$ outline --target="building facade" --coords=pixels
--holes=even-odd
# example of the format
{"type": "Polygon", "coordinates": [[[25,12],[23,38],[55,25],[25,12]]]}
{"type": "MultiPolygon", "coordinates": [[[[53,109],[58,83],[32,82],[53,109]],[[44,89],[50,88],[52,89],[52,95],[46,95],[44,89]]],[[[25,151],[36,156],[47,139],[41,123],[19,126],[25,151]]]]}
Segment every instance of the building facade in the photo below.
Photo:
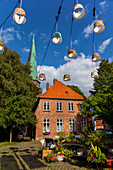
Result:
{"type": "Polygon", "coordinates": [[[36,135],[35,139],[38,140],[44,138],[52,138],[54,139],[56,135],[57,137],[57,132],[63,132],[66,134],[72,131],[76,131],[77,135],[78,134],[83,130],[84,130],[85,126],[87,126],[87,120],[86,116],[80,116],[82,115],[78,114],[79,110],[79,108],[78,104],[82,102],[85,98],[68,87],[59,81],[55,79],[54,78],[53,85],[50,89],[49,87],[49,83],[47,83],[46,87],[47,91],[38,98],[37,107],[35,114],[37,122],[38,122],[36,126],[36,135]]]}

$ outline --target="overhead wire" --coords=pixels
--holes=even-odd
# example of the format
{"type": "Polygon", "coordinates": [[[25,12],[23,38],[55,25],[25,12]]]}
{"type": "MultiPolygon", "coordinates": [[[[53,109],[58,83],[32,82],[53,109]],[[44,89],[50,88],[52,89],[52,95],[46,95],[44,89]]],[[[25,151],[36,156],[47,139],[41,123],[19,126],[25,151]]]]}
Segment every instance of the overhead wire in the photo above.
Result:
{"type": "Polygon", "coordinates": [[[19,3],[21,1],[19,0],[18,1],[15,6],[11,12],[8,16],[0,26],[0,30],[2,28],[5,23],[9,18],[12,14],[19,3]]]}
{"type": "MultiPolygon", "coordinates": [[[[71,26],[70,31],[69,42],[68,47],[68,49],[70,44],[71,46],[72,49],[72,39],[71,38],[73,25],[73,19],[74,21],[73,13],[72,14],[71,26]]],[[[74,1],[74,7],[75,5],[75,0],[74,1]]],[[[71,11],[73,12],[73,10],[71,11]]]]}
{"type": "Polygon", "coordinates": [[[43,57],[42,62],[40,66],[39,73],[40,71],[42,66],[46,55],[50,44],[51,40],[53,34],[58,21],[60,13],[61,13],[62,8],[63,0],[62,0],[58,10],[58,13],[56,17],[54,18],[56,19],[54,24],[53,29],[51,33],[49,41],[46,49],[43,57]]]}
{"type": "MultiPolygon", "coordinates": [[[[96,52],[95,46],[94,35],[94,30],[93,31],[93,37],[92,50],[92,54],[96,52]]],[[[94,22],[96,14],[95,1],[95,0],[94,1],[93,14],[93,25],[94,23],[94,22]]],[[[92,66],[94,71],[94,69],[93,62],[92,60],[92,66]]],[[[94,29],[94,25],[93,28],[94,29]]]]}

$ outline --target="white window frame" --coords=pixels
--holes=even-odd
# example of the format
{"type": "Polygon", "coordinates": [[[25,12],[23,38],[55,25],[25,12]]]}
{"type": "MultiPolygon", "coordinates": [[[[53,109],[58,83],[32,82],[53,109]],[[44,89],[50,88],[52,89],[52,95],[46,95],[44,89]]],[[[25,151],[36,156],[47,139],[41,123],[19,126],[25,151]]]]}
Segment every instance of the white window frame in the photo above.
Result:
{"type": "Polygon", "coordinates": [[[43,101],[43,111],[50,111],[50,102],[48,101],[43,101]],[[46,109],[45,107],[46,105],[46,109]],[[49,108],[48,109],[48,107],[49,107],[49,108]]]}
{"type": "Polygon", "coordinates": [[[81,130],[84,131],[86,126],[87,126],[87,119],[81,119],[81,130]]]}
{"type": "Polygon", "coordinates": [[[56,102],[56,111],[63,111],[63,103],[61,102],[56,102]],[[57,108],[58,105],[58,110],[57,108]]]}
{"type": "Polygon", "coordinates": [[[56,119],[56,130],[57,132],[61,132],[62,131],[63,133],[63,119],[56,119]],[[58,124],[58,125],[57,126],[57,124],[58,124]]]}
{"type": "Polygon", "coordinates": [[[46,132],[50,132],[50,119],[44,118],[43,121],[43,132],[48,131],[46,132]],[[45,127],[44,125],[45,123],[45,127]]]}
{"type": "Polygon", "coordinates": [[[69,102],[68,105],[68,111],[69,111],[73,112],[74,110],[74,103],[73,102],[69,102]]]}
{"type": "Polygon", "coordinates": [[[76,131],[76,126],[75,119],[69,119],[69,127],[70,133],[72,131],[76,131]],[[71,127],[72,127],[72,128],[71,129],[71,127]]]}

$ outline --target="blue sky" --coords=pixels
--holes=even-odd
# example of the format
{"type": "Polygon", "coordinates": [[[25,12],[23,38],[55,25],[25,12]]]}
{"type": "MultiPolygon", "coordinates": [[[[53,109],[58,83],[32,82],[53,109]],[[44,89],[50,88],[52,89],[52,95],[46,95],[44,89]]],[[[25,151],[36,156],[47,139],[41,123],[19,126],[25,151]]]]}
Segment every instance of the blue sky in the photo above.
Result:
{"type": "MultiPolygon", "coordinates": [[[[85,10],[85,15],[82,19],[78,20],[74,20],[73,24],[72,37],[72,46],[77,52],[78,56],[74,59],[68,59],[67,56],[69,39],[70,31],[71,24],[72,12],[74,5],[74,0],[64,0],[62,6],[62,10],[57,24],[59,33],[61,31],[63,41],[60,45],[56,45],[51,42],[44,60],[43,66],[41,67],[41,71],[47,75],[47,79],[45,82],[41,82],[41,87],[44,89],[43,92],[45,91],[46,82],[50,82],[50,87],[53,83],[53,79],[55,78],[59,80],[65,84],[76,85],[88,96],[89,95],[88,91],[92,88],[93,80],[91,77],[91,71],[93,71],[92,62],[92,57],[93,25],[93,10],[94,2],[91,0],[78,0],[78,2],[84,6],[85,10]],[[68,82],[63,82],[63,75],[66,73],[70,74],[72,80],[68,82]]],[[[16,24],[12,19],[13,15],[12,14],[3,26],[1,38],[5,45],[12,49],[17,51],[22,56],[21,60],[24,64],[28,60],[29,52],[31,46],[32,40],[32,34],[35,29],[35,38],[37,65],[38,65],[37,70],[38,72],[44,56],[45,51],[48,44],[49,40],[55,21],[55,17],[57,14],[59,7],[61,3],[61,0],[31,0],[33,1],[26,0],[22,0],[22,7],[26,13],[26,24],[21,25],[16,24]]],[[[103,21],[105,25],[105,31],[99,34],[95,34],[95,43],[96,51],[100,53],[101,59],[108,58],[110,62],[113,61],[113,6],[113,0],[96,0],[95,5],[98,19],[103,21]]],[[[0,23],[1,24],[11,12],[18,0],[0,0],[0,4],[1,8],[0,13],[1,18],[0,23]]],[[[93,63],[94,68],[98,67],[99,62],[97,63],[93,63]]]]}

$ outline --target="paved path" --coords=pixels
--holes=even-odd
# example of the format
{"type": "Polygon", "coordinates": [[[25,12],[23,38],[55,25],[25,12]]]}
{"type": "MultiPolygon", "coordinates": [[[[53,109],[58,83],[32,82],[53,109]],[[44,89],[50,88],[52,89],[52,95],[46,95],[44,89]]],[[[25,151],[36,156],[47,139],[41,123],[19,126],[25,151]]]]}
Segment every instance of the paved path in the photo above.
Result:
{"type": "Polygon", "coordinates": [[[83,168],[81,168],[77,166],[73,165],[70,164],[66,162],[62,162],[50,163],[47,164],[44,160],[37,158],[37,153],[38,149],[40,146],[40,144],[35,141],[31,142],[22,142],[19,144],[11,146],[12,145],[4,146],[0,146],[0,170],[38,170],[36,169],[43,170],[86,170],[83,168]]]}

